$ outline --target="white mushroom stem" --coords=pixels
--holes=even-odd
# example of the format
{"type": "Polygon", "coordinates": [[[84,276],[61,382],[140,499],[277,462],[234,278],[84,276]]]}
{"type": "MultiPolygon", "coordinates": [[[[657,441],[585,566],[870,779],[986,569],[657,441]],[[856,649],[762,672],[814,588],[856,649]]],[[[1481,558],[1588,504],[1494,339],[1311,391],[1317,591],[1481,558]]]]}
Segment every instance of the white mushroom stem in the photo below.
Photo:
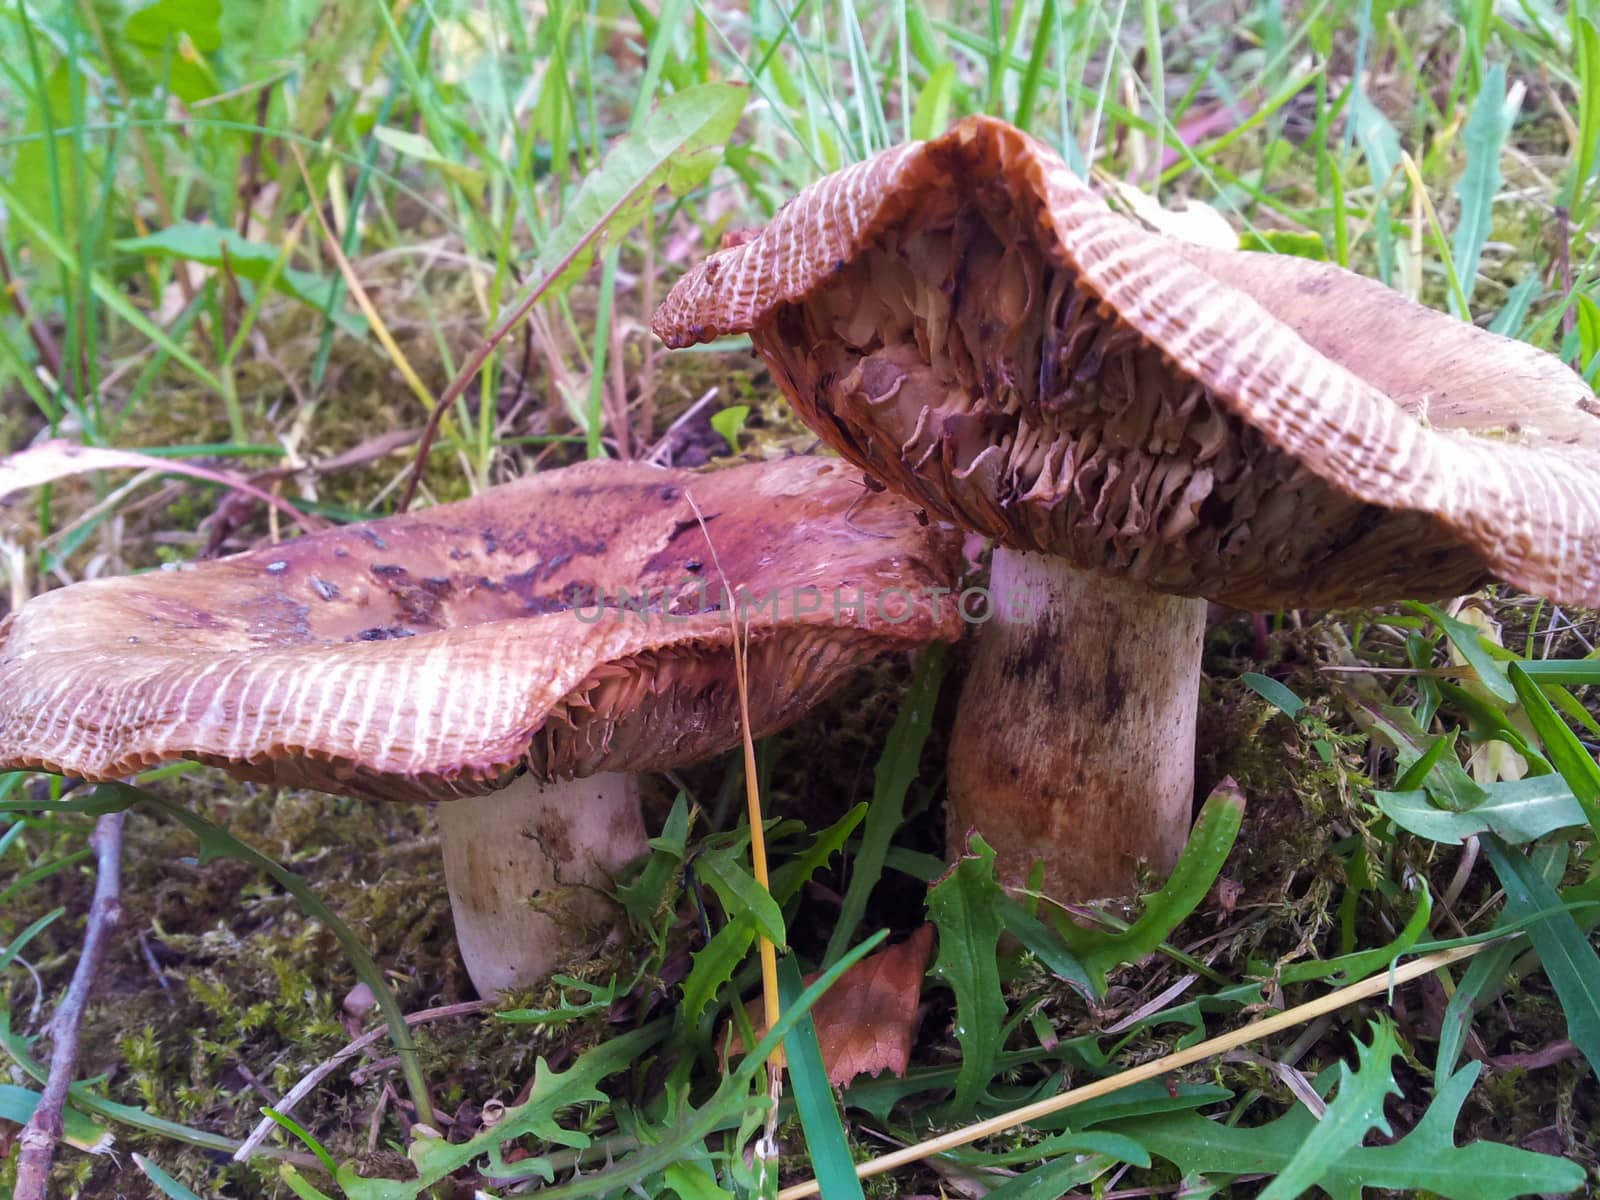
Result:
{"type": "Polygon", "coordinates": [[[576,780],[542,783],[527,775],[488,795],[452,801],[437,806],[445,870],[459,947],[471,979],[480,995],[491,999],[497,991],[536,983],[616,912],[607,895],[614,873],[647,850],[636,781],[631,775],[607,773],[576,780]]]}
{"type": "Polygon", "coordinates": [[[1022,883],[1035,859],[1044,861],[1044,893],[1062,901],[1131,894],[1141,860],[1160,876],[1170,870],[1182,849],[1191,820],[1196,717],[1205,601],[1158,594],[1134,583],[1072,570],[1057,557],[995,549],[989,589],[994,615],[983,626],[950,743],[948,828],[950,854],[959,853],[972,829],[995,847],[1003,879],[1022,883]]]}

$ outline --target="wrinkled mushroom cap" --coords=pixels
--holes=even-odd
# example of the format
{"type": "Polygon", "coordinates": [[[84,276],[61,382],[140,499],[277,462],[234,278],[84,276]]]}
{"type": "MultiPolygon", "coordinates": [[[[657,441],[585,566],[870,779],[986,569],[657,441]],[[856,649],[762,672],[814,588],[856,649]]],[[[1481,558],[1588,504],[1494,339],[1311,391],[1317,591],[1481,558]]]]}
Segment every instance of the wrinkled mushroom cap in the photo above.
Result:
{"type": "Polygon", "coordinates": [[[1600,406],[1579,379],[1554,357],[1430,311],[1339,268],[1286,257],[1202,249],[1165,238],[1108,209],[1049,149],[998,120],[972,117],[938,140],[898,147],[821,180],[787,205],[761,233],[712,255],[681,280],[655,316],[654,329],[672,347],[746,330],[804,419],[847,458],[942,515],[1016,548],[1057,554],[1079,568],[1116,573],[1162,591],[1210,597],[1248,608],[1372,601],[1467,591],[1494,577],[1563,602],[1600,605],[1600,406]]]}
{"type": "Polygon", "coordinates": [[[492,791],[525,768],[544,778],[673,767],[724,750],[739,737],[730,625],[712,548],[749,624],[751,726],[761,735],[797,717],[849,669],[881,651],[958,635],[954,607],[907,599],[953,583],[960,554],[950,535],[924,527],[903,500],[865,492],[859,473],[834,460],[795,458],[703,474],[603,461],[535,475],[468,500],[173,571],[85,582],[39,596],[0,624],[0,769],[39,768],[102,781],[181,756],[223,766],[240,777],[384,799],[433,799],[492,791]]]}

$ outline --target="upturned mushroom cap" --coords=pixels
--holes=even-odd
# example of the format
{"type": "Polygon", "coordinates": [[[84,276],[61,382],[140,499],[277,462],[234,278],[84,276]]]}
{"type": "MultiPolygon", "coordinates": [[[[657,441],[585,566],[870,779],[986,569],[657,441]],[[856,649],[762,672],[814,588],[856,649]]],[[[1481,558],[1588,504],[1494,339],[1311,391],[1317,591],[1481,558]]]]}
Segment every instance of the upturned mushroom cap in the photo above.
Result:
{"type": "Polygon", "coordinates": [[[85,582],[39,596],[0,623],[0,769],[39,768],[104,781],[180,756],[222,766],[241,777],[383,799],[437,799],[496,790],[525,768],[542,778],[667,768],[725,750],[739,736],[730,625],[712,549],[749,622],[751,726],[761,735],[800,715],[851,667],[885,650],[958,635],[953,606],[932,607],[917,589],[950,587],[957,572],[958,547],[898,498],[865,493],[859,474],[836,461],[796,458],[704,474],[606,462],[541,473],[468,500],[173,571],[85,582]]]}
{"type": "Polygon", "coordinates": [[[1056,554],[1080,569],[1114,572],[1163,592],[1206,596],[1247,608],[1348,603],[1467,591],[1494,577],[1563,602],[1600,605],[1600,405],[1579,379],[1552,356],[1425,309],[1344,270],[1293,258],[1205,249],[1172,241],[1113,212],[1048,149],[1006,123],[971,117],[937,140],[900,146],[821,180],[788,204],[760,234],[717,252],[682,279],[654,317],[653,329],[671,347],[747,331],[804,419],[846,457],[931,509],[1014,548],[1056,554]]]}

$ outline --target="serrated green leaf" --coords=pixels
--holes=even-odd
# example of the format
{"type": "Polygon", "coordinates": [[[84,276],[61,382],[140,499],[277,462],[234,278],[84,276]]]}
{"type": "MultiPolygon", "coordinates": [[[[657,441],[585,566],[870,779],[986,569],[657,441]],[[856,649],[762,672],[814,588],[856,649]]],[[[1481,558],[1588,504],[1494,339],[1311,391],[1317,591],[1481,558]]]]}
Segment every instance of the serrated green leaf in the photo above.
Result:
{"type": "Polygon", "coordinates": [[[1160,890],[1144,897],[1143,913],[1123,931],[1084,930],[1063,924],[1059,927],[1099,993],[1104,991],[1106,973],[1117,964],[1136,960],[1154,951],[1204,898],[1217,878],[1241,827],[1245,803],[1243,795],[1231,779],[1219,784],[1207,799],[1171,876],[1160,890]]]}
{"type": "Polygon", "coordinates": [[[771,877],[771,892],[779,904],[787,904],[816,873],[826,867],[833,856],[840,853],[850,836],[865,817],[869,807],[865,802],[854,806],[838,821],[816,835],[811,844],[804,852],[773,870],[771,877]]]}
{"type": "Polygon", "coordinates": [[[734,974],[754,943],[756,935],[754,920],[748,913],[740,913],[710,937],[704,947],[692,954],[690,970],[683,987],[682,1012],[684,1021],[692,1026],[715,997],[718,991],[734,974]]]}
{"type": "Polygon", "coordinates": [[[501,1120],[461,1143],[451,1143],[440,1137],[415,1137],[408,1151],[419,1178],[407,1181],[365,1179],[349,1163],[340,1166],[337,1179],[349,1200],[412,1200],[448,1175],[480,1158],[488,1158],[496,1178],[539,1177],[549,1182],[554,1176],[547,1159],[530,1159],[507,1165],[499,1155],[500,1147],[527,1136],[569,1147],[586,1147],[590,1140],[585,1133],[562,1127],[555,1118],[564,1108],[608,1099],[597,1086],[605,1077],[628,1069],[645,1050],[657,1043],[666,1031],[660,1022],[604,1043],[584,1053],[564,1072],[555,1071],[540,1056],[527,1101],[507,1108],[501,1120]]]}
{"type": "Polygon", "coordinates": [[[595,172],[587,178],[540,250],[533,276],[540,281],[558,271],[550,287],[557,291],[584,273],[592,261],[597,242],[602,236],[615,242],[641,221],[656,190],[664,185],[672,195],[680,196],[702,183],[718,161],[742,113],[747,89],[736,85],[716,83],[692,86],[668,96],[643,122],[614,145],[595,172]]]}
{"type": "Polygon", "coordinates": [[[1371,1044],[1356,1041],[1357,1069],[1352,1073],[1346,1063],[1339,1062],[1337,1093],[1322,1116],[1269,1186],[1260,1193],[1259,1200],[1293,1200],[1319,1182],[1343,1155],[1362,1145],[1367,1133],[1375,1128],[1386,1134],[1391,1132],[1383,1111],[1386,1096],[1402,1094],[1392,1075],[1392,1059],[1400,1053],[1391,1023],[1381,1020],[1373,1022],[1371,1044]]]}
{"type": "MultiPolygon", "coordinates": [[[[1473,1063],[1438,1084],[1434,1101],[1410,1133],[1390,1145],[1378,1146],[1351,1145],[1333,1159],[1316,1185],[1338,1200],[1360,1200],[1365,1187],[1434,1194],[1452,1200],[1506,1200],[1529,1193],[1567,1193],[1582,1185],[1585,1171],[1575,1163],[1513,1147],[1480,1141],[1457,1147],[1453,1138],[1462,1105],[1478,1074],[1479,1064],[1473,1063]]],[[[1274,1174],[1286,1168],[1319,1125],[1315,1117],[1301,1105],[1265,1126],[1233,1127],[1187,1111],[1109,1124],[1176,1166],[1186,1175],[1274,1174]]]]}
{"type": "Polygon", "coordinates": [[[999,976],[997,953],[1002,927],[998,910],[1005,894],[994,875],[995,851],[979,836],[974,834],[967,850],[928,892],[925,910],[938,931],[938,954],[931,973],[953,989],[956,999],[955,1035],[962,1051],[962,1059],[948,1113],[956,1119],[971,1113],[984,1098],[1002,1042],[1001,1033],[1007,1011],[999,976]]]}
{"type": "Polygon", "coordinates": [[[1275,973],[1280,984],[1290,984],[1325,978],[1337,974],[1341,976],[1341,983],[1354,982],[1388,966],[1412,948],[1428,930],[1432,910],[1430,893],[1423,883],[1416,907],[1399,935],[1389,944],[1327,960],[1303,961],[1286,965],[1275,973]]]}

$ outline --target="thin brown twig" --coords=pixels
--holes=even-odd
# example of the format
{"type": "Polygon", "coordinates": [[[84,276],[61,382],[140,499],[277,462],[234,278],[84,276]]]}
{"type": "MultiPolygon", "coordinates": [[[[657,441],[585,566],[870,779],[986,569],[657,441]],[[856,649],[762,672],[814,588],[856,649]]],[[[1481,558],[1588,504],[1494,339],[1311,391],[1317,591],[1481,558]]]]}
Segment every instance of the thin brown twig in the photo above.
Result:
{"type": "MultiPolygon", "coordinates": [[[[274,1110],[281,1115],[288,1115],[296,1105],[338,1067],[389,1033],[388,1025],[381,1024],[356,1038],[303,1076],[284,1096],[274,1110]]],[[[411,1026],[435,1020],[478,1013],[489,1007],[489,1001],[476,1000],[422,1010],[405,1016],[406,1025],[411,1026]]],[[[264,1117],[232,1156],[235,1162],[246,1162],[259,1148],[267,1136],[279,1126],[271,1117],[264,1117]]]]}
{"type": "Polygon", "coordinates": [[[99,816],[90,841],[97,854],[97,879],[87,921],[82,951],[67,990],[50,1023],[49,1032],[53,1045],[47,1079],[40,1099],[19,1138],[19,1156],[13,1200],[45,1200],[53,1153],[63,1133],[63,1110],[77,1064],[81,1023],[111,928],[120,921],[120,867],[124,811],[99,816]]]}

